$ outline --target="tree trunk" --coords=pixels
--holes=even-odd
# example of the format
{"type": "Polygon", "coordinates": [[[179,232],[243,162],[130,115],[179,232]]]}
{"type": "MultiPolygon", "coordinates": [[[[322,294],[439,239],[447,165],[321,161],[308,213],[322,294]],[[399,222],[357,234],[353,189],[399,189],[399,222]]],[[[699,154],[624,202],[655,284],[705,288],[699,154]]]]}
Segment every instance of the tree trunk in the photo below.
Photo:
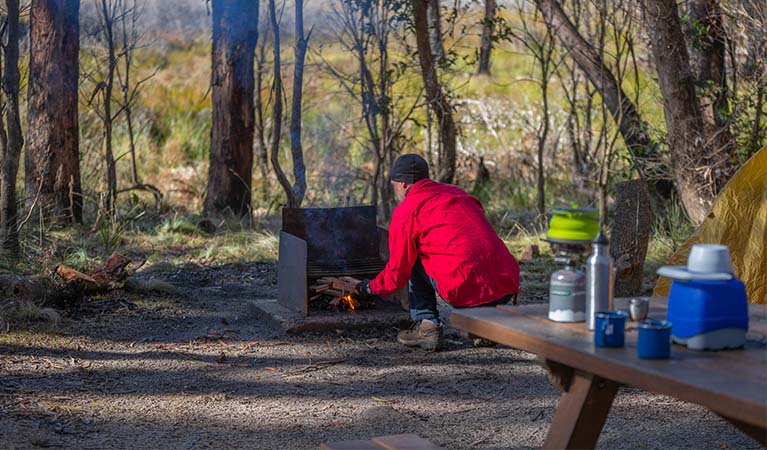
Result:
{"type": "MultiPolygon", "coordinates": [[[[382,115],[384,108],[379,103],[385,96],[382,90],[377,91],[375,87],[384,88],[375,84],[367,59],[373,54],[370,44],[376,37],[375,32],[376,28],[372,23],[370,7],[366,8],[362,7],[360,12],[359,29],[355,34],[354,38],[360,82],[360,96],[363,116],[373,152],[374,160],[374,170],[373,177],[369,181],[371,195],[370,200],[373,205],[381,206],[382,185],[386,182],[384,175],[385,150],[386,144],[383,127],[386,119],[382,115]]],[[[383,48],[379,47],[379,64],[385,64],[386,56],[383,48]]],[[[379,65],[379,81],[383,81],[382,74],[384,70],[379,65]]]]}
{"type": "Polygon", "coordinates": [[[754,153],[762,147],[762,140],[764,133],[762,126],[762,122],[764,114],[763,110],[764,104],[764,86],[761,81],[757,86],[755,104],[755,114],[749,138],[749,149],[754,153]]]}
{"type": "MultiPolygon", "coordinates": [[[[632,164],[644,179],[650,175],[650,159],[655,153],[655,144],[647,133],[648,126],[641,118],[636,107],[622,89],[612,72],[605,64],[594,48],[579,32],[567,16],[557,0],[535,0],[536,5],[544,17],[547,25],[565,48],[584,74],[599,92],[606,106],[619,129],[631,157],[632,164]]],[[[653,188],[664,198],[670,198],[670,190],[658,185],[653,188]]]]}
{"type": "MultiPolygon", "coordinates": [[[[541,68],[541,87],[543,114],[541,126],[541,130],[538,137],[537,156],[537,211],[540,216],[544,216],[546,212],[545,209],[545,183],[544,160],[544,152],[550,128],[548,92],[549,76],[546,68],[548,63],[540,60],[541,68]]],[[[543,55],[543,48],[540,53],[543,55]]]]}
{"type": "Polygon", "coordinates": [[[104,28],[103,30],[108,52],[108,65],[102,93],[103,101],[103,110],[105,157],[107,164],[107,186],[106,209],[111,212],[116,204],[117,188],[116,169],[113,148],[113,124],[114,118],[112,114],[112,95],[114,84],[114,74],[117,63],[117,59],[115,50],[114,29],[115,14],[107,4],[107,0],[101,0],[102,18],[104,22],[104,28]]]}
{"type": "Polygon", "coordinates": [[[691,63],[699,88],[707,88],[714,98],[712,106],[714,107],[718,126],[723,124],[721,114],[726,113],[727,103],[726,57],[726,34],[723,26],[721,8],[716,0],[688,0],[688,15],[692,25],[688,27],[688,38],[691,63]],[[706,30],[706,34],[698,35],[699,28],[706,30]]]}
{"type": "Polygon", "coordinates": [[[255,99],[255,123],[257,154],[260,172],[262,179],[262,196],[264,201],[267,201],[269,196],[269,184],[268,157],[264,126],[264,107],[261,93],[263,86],[263,73],[265,69],[265,43],[266,39],[262,39],[258,46],[258,55],[256,59],[256,76],[255,99]]]}
{"type": "Polygon", "coordinates": [[[619,297],[641,295],[643,270],[652,223],[652,215],[649,205],[649,194],[645,180],[635,179],[615,184],[615,193],[614,214],[610,237],[611,241],[610,250],[615,262],[616,272],[615,288],[614,296],[619,297]]]}
{"type": "Polygon", "coordinates": [[[82,200],[79,163],[78,104],[79,0],[32,0],[30,12],[30,55],[28,97],[27,142],[25,161],[25,202],[27,209],[40,206],[44,219],[55,224],[65,224],[82,221],[82,200]]]}
{"type": "Polygon", "coordinates": [[[305,195],[307,185],[306,180],[306,170],[303,158],[303,152],[301,140],[302,112],[302,88],[305,57],[308,45],[308,39],[304,35],[303,10],[303,0],[295,0],[296,41],[295,46],[295,58],[290,126],[291,146],[291,152],[293,164],[294,183],[293,190],[295,194],[296,207],[300,207],[305,195]]]}
{"type": "Polygon", "coordinates": [[[648,22],[648,26],[660,89],[662,94],[673,170],[680,198],[690,219],[696,224],[701,223],[708,213],[717,193],[726,180],[727,155],[705,137],[705,127],[699,101],[695,93],[695,79],[692,73],[676,4],[674,0],[648,0],[642,3],[648,22]]]}
{"type": "Polygon", "coordinates": [[[441,15],[439,0],[425,0],[427,4],[427,13],[428,27],[429,45],[431,49],[432,55],[436,62],[442,64],[445,60],[445,52],[442,38],[441,15]]]}
{"type": "Polygon", "coordinates": [[[130,34],[126,22],[130,19],[124,16],[121,23],[122,39],[122,46],[121,50],[123,54],[124,70],[123,76],[121,80],[122,104],[122,109],[124,112],[128,129],[129,146],[129,150],[131,158],[131,179],[134,186],[140,185],[140,181],[137,168],[135,140],[132,109],[132,101],[130,88],[131,72],[133,56],[138,39],[134,39],[133,32],[136,26],[134,17],[131,12],[132,29],[130,34]]]}
{"type": "Polygon", "coordinates": [[[131,174],[132,182],[135,186],[140,184],[137,168],[136,158],[135,143],[134,130],[132,114],[132,108],[126,104],[124,110],[126,118],[126,122],[128,129],[129,145],[129,149],[131,157],[131,174]]]}
{"type": "Polygon", "coordinates": [[[240,0],[213,0],[212,5],[213,38],[212,51],[212,120],[210,162],[207,193],[204,206],[204,215],[209,216],[229,211],[238,216],[249,216],[251,208],[251,188],[253,157],[254,115],[254,54],[258,36],[258,1],[240,0]]]}
{"type": "Polygon", "coordinates": [[[419,61],[427,99],[429,106],[434,112],[437,117],[441,147],[437,180],[446,183],[452,183],[454,177],[456,164],[456,128],[452,113],[452,106],[438,79],[434,60],[429,43],[429,38],[427,14],[427,4],[429,0],[412,0],[414,15],[416,39],[419,61]]]}
{"type": "Polygon", "coordinates": [[[23,144],[20,122],[19,99],[19,92],[20,76],[18,67],[20,34],[19,27],[19,0],[5,0],[7,13],[6,26],[7,43],[4,47],[5,63],[2,84],[2,89],[6,99],[6,121],[8,128],[3,153],[0,159],[0,238],[2,242],[0,246],[3,258],[17,260],[20,254],[17,223],[16,180],[18,172],[20,155],[23,144]]]}
{"type": "Polygon", "coordinates": [[[495,20],[496,8],[495,0],[485,0],[485,9],[483,22],[482,26],[481,43],[479,59],[479,66],[478,73],[488,75],[490,74],[490,67],[492,44],[493,32],[495,20]]]}
{"type": "Polygon", "coordinates": [[[269,0],[269,11],[271,27],[273,35],[273,53],[274,57],[273,66],[274,73],[273,78],[273,88],[274,104],[272,110],[272,129],[270,147],[270,158],[278,180],[286,195],[287,199],[287,207],[297,207],[298,203],[293,189],[279,162],[279,151],[281,135],[282,117],[283,112],[282,97],[283,92],[281,79],[280,40],[280,30],[276,11],[275,0],[269,0]]]}
{"type": "Polygon", "coordinates": [[[688,34],[691,67],[696,80],[696,85],[703,116],[706,138],[714,148],[718,148],[729,155],[734,151],[735,143],[726,120],[729,111],[727,90],[726,67],[725,57],[726,53],[726,36],[722,21],[722,13],[718,1],[712,0],[688,0],[688,14],[691,24],[688,34]],[[699,34],[700,30],[706,30],[705,34],[699,34]]]}
{"type": "Polygon", "coordinates": [[[379,152],[382,168],[379,182],[381,221],[390,219],[392,211],[392,205],[391,184],[389,180],[387,168],[391,167],[390,162],[393,158],[394,150],[396,143],[392,135],[391,122],[392,118],[391,107],[392,91],[388,53],[388,44],[390,25],[388,21],[381,20],[381,31],[378,37],[379,56],[378,77],[378,103],[381,113],[381,148],[379,152]]]}

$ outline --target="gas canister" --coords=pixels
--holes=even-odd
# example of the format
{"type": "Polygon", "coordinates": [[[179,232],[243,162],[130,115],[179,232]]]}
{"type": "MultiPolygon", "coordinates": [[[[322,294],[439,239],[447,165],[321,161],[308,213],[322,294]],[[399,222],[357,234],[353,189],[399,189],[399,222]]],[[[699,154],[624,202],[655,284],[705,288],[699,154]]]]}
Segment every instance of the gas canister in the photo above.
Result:
{"type": "Polygon", "coordinates": [[[549,305],[549,312],[548,316],[550,320],[558,322],[580,322],[585,320],[586,304],[586,276],[584,272],[571,267],[567,267],[553,273],[550,278],[549,305]]]}

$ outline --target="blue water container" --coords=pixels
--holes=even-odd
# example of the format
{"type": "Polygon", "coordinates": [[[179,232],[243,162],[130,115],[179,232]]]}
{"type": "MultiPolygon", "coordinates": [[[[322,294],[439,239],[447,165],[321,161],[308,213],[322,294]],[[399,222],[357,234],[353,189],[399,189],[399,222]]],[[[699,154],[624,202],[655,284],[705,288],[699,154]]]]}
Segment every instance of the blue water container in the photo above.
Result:
{"type": "Polygon", "coordinates": [[[667,314],[667,320],[673,323],[671,333],[673,342],[685,345],[694,350],[715,350],[742,347],[745,343],[745,338],[748,327],[748,303],[744,284],[734,277],[729,281],[674,280],[670,289],[667,314]]]}

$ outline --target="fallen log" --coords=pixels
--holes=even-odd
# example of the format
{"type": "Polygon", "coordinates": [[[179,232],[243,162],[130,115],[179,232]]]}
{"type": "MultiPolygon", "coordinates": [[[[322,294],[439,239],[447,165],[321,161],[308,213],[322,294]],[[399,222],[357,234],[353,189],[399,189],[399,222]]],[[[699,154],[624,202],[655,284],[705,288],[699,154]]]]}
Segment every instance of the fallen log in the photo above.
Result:
{"type": "MultiPolygon", "coordinates": [[[[68,307],[80,302],[85,294],[123,288],[130,288],[135,289],[136,284],[125,286],[129,279],[145,263],[134,264],[131,259],[118,253],[113,253],[101,267],[93,271],[84,273],[61,263],[55,267],[55,273],[64,281],[63,285],[58,283],[46,276],[23,276],[10,273],[0,273],[0,298],[5,299],[27,300],[41,306],[68,307]]],[[[166,292],[168,286],[161,286],[166,292]]],[[[152,287],[158,291],[156,283],[152,287]]]]}
{"type": "Polygon", "coordinates": [[[70,284],[79,286],[86,292],[95,292],[122,288],[128,278],[132,276],[146,261],[136,264],[134,268],[130,269],[127,267],[135,263],[131,259],[124,255],[114,252],[101,267],[93,271],[87,273],[83,273],[63,264],[56,265],[55,273],[62,278],[66,284],[70,284]]]}

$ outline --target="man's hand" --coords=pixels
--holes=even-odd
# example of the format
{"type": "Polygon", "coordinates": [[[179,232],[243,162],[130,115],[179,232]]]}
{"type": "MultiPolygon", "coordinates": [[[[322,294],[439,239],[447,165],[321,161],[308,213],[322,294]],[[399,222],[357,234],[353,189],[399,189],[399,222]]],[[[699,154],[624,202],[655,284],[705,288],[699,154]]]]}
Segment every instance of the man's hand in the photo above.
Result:
{"type": "Polygon", "coordinates": [[[370,290],[370,280],[365,279],[356,284],[356,290],[358,294],[358,298],[361,300],[366,300],[373,296],[370,290]]]}

